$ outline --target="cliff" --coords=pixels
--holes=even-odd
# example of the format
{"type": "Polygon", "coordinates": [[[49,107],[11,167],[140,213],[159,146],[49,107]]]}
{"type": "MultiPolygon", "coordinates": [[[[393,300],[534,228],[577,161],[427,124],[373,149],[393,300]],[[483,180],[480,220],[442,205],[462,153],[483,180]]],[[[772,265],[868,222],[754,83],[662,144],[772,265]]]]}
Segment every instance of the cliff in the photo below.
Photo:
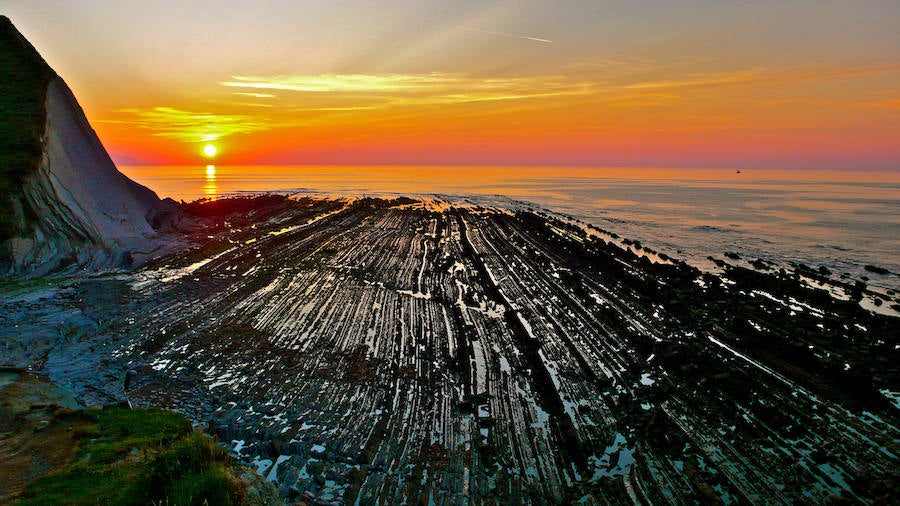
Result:
{"type": "Polygon", "coordinates": [[[143,260],[165,243],[149,223],[160,206],[160,200],[153,191],[129,179],[117,170],[66,83],[53,71],[6,17],[0,17],[0,164],[0,188],[3,194],[0,205],[0,274],[43,273],[68,267],[101,268],[126,267],[143,260]]]}

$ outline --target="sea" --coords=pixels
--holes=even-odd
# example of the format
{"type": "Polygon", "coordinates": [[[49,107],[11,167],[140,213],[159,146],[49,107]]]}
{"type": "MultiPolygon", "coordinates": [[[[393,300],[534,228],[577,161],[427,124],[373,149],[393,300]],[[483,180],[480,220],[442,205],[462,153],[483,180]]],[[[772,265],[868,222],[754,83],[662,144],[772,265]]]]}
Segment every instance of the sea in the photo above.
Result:
{"type": "Polygon", "coordinates": [[[758,170],[661,168],[416,166],[123,166],[121,172],[154,190],[162,198],[189,201],[244,192],[284,191],[333,196],[439,196],[490,201],[519,201],[576,218],[702,268],[712,268],[715,264],[707,257],[724,258],[724,253],[735,253],[744,261],[760,258],[784,266],[800,263],[865,280],[870,287],[900,291],[900,252],[900,171],[886,172],[811,170],[758,170]],[[864,268],[868,265],[888,269],[891,274],[879,274],[864,268]]]}

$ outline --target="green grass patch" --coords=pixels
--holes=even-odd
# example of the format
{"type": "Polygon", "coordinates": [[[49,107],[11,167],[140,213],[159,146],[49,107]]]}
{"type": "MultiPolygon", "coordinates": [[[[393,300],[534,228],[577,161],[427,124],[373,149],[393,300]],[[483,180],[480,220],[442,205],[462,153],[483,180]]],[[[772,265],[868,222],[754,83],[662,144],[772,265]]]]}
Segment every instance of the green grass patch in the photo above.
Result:
{"type": "Polygon", "coordinates": [[[129,505],[164,504],[169,505],[242,504],[246,486],[235,476],[233,459],[207,435],[192,430],[189,422],[180,414],[159,409],[136,409],[112,408],[100,410],[59,410],[54,417],[54,424],[69,430],[77,441],[77,451],[69,463],[62,468],[38,478],[30,484],[18,504],[27,505],[91,505],[102,504],[129,505]]]}

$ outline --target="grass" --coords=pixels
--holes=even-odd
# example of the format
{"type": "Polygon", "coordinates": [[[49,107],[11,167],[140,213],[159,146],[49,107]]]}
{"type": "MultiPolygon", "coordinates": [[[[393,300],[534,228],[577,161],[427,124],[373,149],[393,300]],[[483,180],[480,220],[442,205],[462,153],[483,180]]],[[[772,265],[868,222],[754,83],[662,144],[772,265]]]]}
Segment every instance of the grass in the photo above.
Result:
{"type": "Polygon", "coordinates": [[[54,429],[68,431],[77,442],[75,452],[67,464],[32,481],[17,504],[26,505],[164,504],[168,505],[239,504],[243,502],[245,486],[233,473],[233,459],[207,435],[192,430],[190,423],[180,414],[155,408],[130,410],[122,408],[108,408],[101,410],[59,410],[54,416],[54,429]]]}
{"type": "Polygon", "coordinates": [[[42,140],[45,122],[45,97],[48,84],[54,73],[35,50],[5,16],[0,16],[0,241],[14,236],[23,231],[17,229],[13,203],[20,195],[22,183],[37,167],[42,155],[42,140]]]}

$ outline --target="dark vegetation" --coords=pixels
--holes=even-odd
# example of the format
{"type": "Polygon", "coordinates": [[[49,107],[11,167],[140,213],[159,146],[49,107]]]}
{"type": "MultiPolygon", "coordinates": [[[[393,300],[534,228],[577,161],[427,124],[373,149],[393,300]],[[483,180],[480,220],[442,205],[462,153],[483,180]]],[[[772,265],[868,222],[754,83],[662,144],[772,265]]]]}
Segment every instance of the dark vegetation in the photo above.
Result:
{"type": "Polygon", "coordinates": [[[14,213],[14,202],[20,194],[22,184],[26,177],[35,170],[42,156],[42,140],[45,122],[45,98],[47,86],[54,73],[31,45],[15,28],[7,17],[0,15],[0,241],[17,235],[14,213]]]}
{"type": "Polygon", "coordinates": [[[193,431],[188,420],[178,413],[153,408],[143,409],[108,408],[100,410],[78,410],[58,409],[54,412],[49,426],[41,430],[45,434],[59,433],[68,434],[73,446],[68,463],[32,481],[17,504],[171,504],[186,505],[219,504],[243,504],[246,486],[233,472],[234,463],[226,451],[205,434],[193,431]]]}

